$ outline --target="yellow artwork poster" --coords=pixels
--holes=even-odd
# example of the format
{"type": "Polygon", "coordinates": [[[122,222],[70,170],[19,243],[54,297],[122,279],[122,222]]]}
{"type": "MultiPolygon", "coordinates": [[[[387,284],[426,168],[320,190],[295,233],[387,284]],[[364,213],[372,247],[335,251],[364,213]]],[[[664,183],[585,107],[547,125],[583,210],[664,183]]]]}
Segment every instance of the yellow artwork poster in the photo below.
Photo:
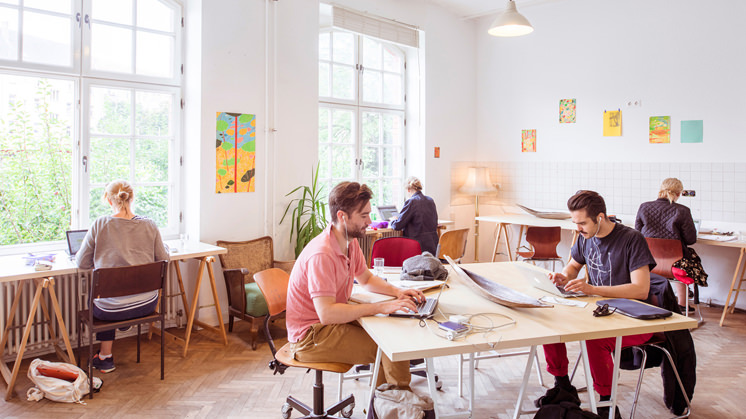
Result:
{"type": "Polygon", "coordinates": [[[255,192],[255,130],[256,120],[255,115],[226,112],[217,112],[216,139],[216,174],[215,193],[255,192]]]}
{"type": "Polygon", "coordinates": [[[671,125],[670,120],[670,116],[654,116],[649,118],[649,143],[654,144],[659,144],[670,143],[670,129],[671,125]]]}
{"type": "Polygon", "coordinates": [[[620,109],[616,111],[604,111],[603,118],[603,136],[621,136],[622,128],[622,114],[620,109]]]}

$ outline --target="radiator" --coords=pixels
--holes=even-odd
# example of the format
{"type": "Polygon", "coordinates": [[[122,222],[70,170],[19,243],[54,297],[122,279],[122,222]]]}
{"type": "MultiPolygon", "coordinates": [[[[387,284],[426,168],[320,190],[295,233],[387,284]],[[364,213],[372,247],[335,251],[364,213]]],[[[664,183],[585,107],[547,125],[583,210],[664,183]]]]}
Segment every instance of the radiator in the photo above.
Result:
{"type": "MultiPolygon", "coordinates": [[[[14,360],[20,346],[24,329],[33,300],[35,289],[35,282],[26,280],[19,282],[7,282],[0,284],[0,334],[4,330],[17,289],[24,287],[22,297],[17,309],[7,344],[2,350],[2,359],[6,362],[14,360]]],[[[83,273],[55,276],[55,292],[59,301],[63,319],[73,348],[77,347],[77,329],[76,308],[82,306],[87,299],[88,271],[83,273]]],[[[24,357],[34,357],[54,352],[53,344],[49,332],[49,325],[42,323],[44,317],[40,306],[35,316],[34,322],[25,351],[24,357]]],[[[175,275],[171,275],[172,270],[169,266],[169,274],[166,281],[164,301],[167,327],[182,324],[181,317],[184,312],[178,297],[178,283],[175,275]]],[[[60,347],[64,348],[48,292],[43,290],[42,297],[46,302],[55,332],[58,338],[60,347]]],[[[117,331],[117,338],[136,335],[136,327],[127,332],[117,331]]],[[[84,332],[82,345],[88,345],[87,339],[84,332]]]]}

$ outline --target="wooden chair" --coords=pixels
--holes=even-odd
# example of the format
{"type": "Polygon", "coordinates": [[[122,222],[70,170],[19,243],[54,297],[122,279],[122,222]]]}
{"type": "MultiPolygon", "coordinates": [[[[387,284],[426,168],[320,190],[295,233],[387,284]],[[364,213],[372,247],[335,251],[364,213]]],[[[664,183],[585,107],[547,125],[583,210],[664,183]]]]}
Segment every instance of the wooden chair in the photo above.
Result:
{"type": "Polygon", "coordinates": [[[401,267],[405,260],[413,256],[422,254],[420,243],[414,239],[402,237],[389,237],[376,240],[373,244],[371,254],[370,267],[373,268],[373,260],[376,258],[384,258],[385,266],[392,267],[401,267]]]}
{"type": "MultiPolygon", "coordinates": [[[[155,313],[133,319],[118,321],[106,321],[95,319],[90,305],[93,299],[119,297],[155,291],[159,291],[159,300],[162,296],[166,274],[167,261],[161,261],[146,264],[112,268],[102,268],[94,269],[89,282],[90,297],[89,308],[78,312],[78,361],[81,357],[83,327],[86,326],[88,330],[88,346],[89,350],[88,365],[88,373],[90,388],[93,389],[93,379],[92,368],[94,333],[102,332],[137,325],[137,363],[140,363],[140,346],[141,324],[149,324],[158,321],[163,331],[165,323],[164,310],[159,308],[155,313]]],[[[164,380],[164,334],[161,333],[161,364],[160,379],[164,380]]],[[[89,391],[89,397],[93,399],[93,391],[89,391]]]]}
{"type": "Polygon", "coordinates": [[[466,251],[469,229],[466,229],[460,229],[447,231],[440,236],[436,252],[438,258],[442,260],[446,254],[459,264],[466,251]]]}
{"type": "Polygon", "coordinates": [[[267,314],[267,305],[263,295],[253,279],[255,273],[271,268],[279,268],[289,273],[291,272],[294,261],[280,261],[274,260],[273,241],[271,237],[266,236],[253,240],[236,242],[219,240],[216,245],[228,249],[228,253],[219,255],[225,280],[229,306],[229,333],[233,330],[234,317],[250,322],[249,339],[252,349],[256,351],[258,331],[267,314]]]}
{"type": "MultiPolygon", "coordinates": [[[[649,248],[656,262],[656,266],[651,272],[662,276],[670,281],[677,280],[673,274],[672,269],[673,263],[683,258],[683,250],[681,241],[674,239],[646,238],[649,248]]],[[[695,304],[696,309],[699,318],[698,322],[702,324],[703,320],[699,307],[698,286],[694,282],[695,304]]],[[[686,302],[685,315],[689,315],[689,299],[687,295],[686,302]]],[[[687,293],[689,288],[686,286],[687,293]]]]}
{"type": "Polygon", "coordinates": [[[290,348],[291,344],[287,343],[277,351],[270,333],[269,325],[272,319],[285,314],[287,290],[289,281],[289,275],[281,269],[273,268],[255,274],[254,278],[266,298],[268,309],[268,314],[265,319],[264,328],[274,358],[269,367],[277,373],[283,374],[288,366],[315,370],[315,383],[313,389],[313,409],[291,395],[288,396],[282,408],[282,416],[286,419],[290,417],[292,409],[296,409],[308,418],[326,418],[339,412],[345,417],[349,418],[354,408],[354,396],[350,395],[327,409],[324,409],[324,398],[323,371],[332,372],[342,374],[352,368],[351,364],[339,363],[302,362],[295,360],[290,348]]]}
{"type": "Polygon", "coordinates": [[[552,261],[552,270],[555,270],[555,263],[558,261],[564,265],[564,261],[557,253],[556,249],[561,240],[561,227],[543,227],[529,226],[526,232],[526,239],[532,247],[532,251],[518,251],[517,255],[527,261],[535,262],[536,261],[552,261]]]}

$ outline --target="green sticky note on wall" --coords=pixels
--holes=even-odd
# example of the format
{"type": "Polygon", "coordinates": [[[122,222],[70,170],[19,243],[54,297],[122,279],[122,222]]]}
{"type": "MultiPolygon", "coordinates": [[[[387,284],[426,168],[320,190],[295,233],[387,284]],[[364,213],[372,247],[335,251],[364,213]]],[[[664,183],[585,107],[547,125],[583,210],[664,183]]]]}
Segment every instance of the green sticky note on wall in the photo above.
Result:
{"type": "Polygon", "coordinates": [[[703,120],[681,120],[681,143],[703,143],[703,120]]]}

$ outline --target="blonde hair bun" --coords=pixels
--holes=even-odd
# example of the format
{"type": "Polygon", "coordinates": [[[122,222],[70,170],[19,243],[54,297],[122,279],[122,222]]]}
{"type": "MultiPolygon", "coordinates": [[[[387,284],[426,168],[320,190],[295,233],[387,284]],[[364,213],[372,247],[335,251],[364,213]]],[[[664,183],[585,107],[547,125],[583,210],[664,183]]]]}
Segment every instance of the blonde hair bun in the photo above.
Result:
{"type": "Polygon", "coordinates": [[[665,198],[669,200],[669,203],[672,203],[677,200],[683,190],[683,184],[679,179],[675,178],[665,178],[662,183],[658,194],[658,198],[665,198]]]}
{"type": "Polygon", "coordinates": [[[103,196],[104,201],[109,200],[118,208],[121,208],[127,205],[129,205],[132,200],[134,195],[132,186],[126,180],[116,180],[109,183],[106,187],[103,196]]]}

